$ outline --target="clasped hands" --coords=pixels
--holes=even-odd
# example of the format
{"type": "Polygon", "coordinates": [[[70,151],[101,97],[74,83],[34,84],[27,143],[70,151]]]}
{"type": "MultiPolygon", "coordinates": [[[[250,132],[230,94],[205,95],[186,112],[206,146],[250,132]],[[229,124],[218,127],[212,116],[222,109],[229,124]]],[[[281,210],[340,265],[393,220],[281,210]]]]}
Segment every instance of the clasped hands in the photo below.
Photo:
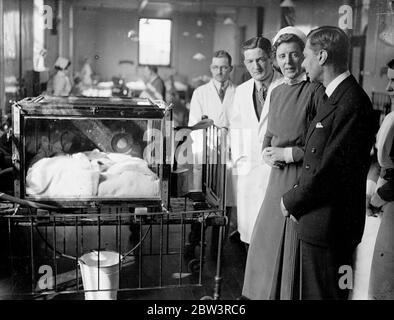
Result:
{"type": "Polygon", "coordinates": [[[262,157],[264,162],[271,167],[276,168],[283,168],[285,164],[285,153],[284,148],[274,147],[267,147],[263,149],[262,153],[262,157]]]}
{"type": "Polygon", "coordinates": [[[366,195],[366,206],[367,216],[370,216],[377,217],[382,211],[383,204],[384,206],[386,202],[376,193],[372,194],[374,195],[366,195]]]}
{"type": "MultiPolygon", "coordinates": [[[[274,168],[282,168],[286,165],[285,158],[285,150],[284,148],[272,147],[266,147],[262,152],[262,156],[265,163],[270,166],[274,168]]],[[[294,216],[291,215],[284,205],[283,198],[281,198],[280,206],[283,216],[290,219],[295,222],[298,223],[294,216]]]]}

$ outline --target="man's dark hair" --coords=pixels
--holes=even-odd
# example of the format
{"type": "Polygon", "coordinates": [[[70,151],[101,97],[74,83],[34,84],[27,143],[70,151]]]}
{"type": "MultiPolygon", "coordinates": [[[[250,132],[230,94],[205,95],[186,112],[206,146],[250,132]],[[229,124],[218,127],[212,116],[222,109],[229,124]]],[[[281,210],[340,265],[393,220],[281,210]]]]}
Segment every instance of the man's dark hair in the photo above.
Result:
{"type": "Polygon", "coordinates": [[[158,72],[158,67],[154,65],[149,65],[147,66],[149,70],[150,70],[154,73],[157,74],[158,72]]]}
{"type": "Polygon", "coordinates": [[[251,49],[260,48],[269,56],[271,57],[271,43],[269,39],[260,36],[258,37],[254,37],[246,41],[242,44],[242,47],[243,53],[247,50],[251,49]]]}
{"type": "Polygon", "coordinates": [[[393,59],[387,63],[387,67],[391,68],[389,69],[394,69],[394,59],[393,59]]]}
{"type": "Polygon", "coordinates": [[[215,51],[213,55],[213,58],[227,58],[229,65],[230,67],[232,64],[232,58],[231,56],[227,51],[223,50],[217,50],[219,51],[215,51]]]}
{"type": "Polygon", "coordinates": [[[275,42],[272,47],[272,54],[274,58],[276,55],[277,48],[278,48],[280,44],[285,43],[290,43],[292,42],[297,43],[300,49],[301,52],[301,54],[304,49],[305,45],[303,41],[297,36],[293,34],[286,33],[281,35],[280,35],[278,39],[275,42]]]}
{"type": "Polygon", "coordinates": [[[328,52],[327,64],[332,64],[336,68],[342,70],[347,70],[349,61],[350,43],[349,38],[343,30],[337,27],[331,26],[323,26],[313,30],[308,34],[307,38],[309,41],[310,45],[314,51],[320,50],[324,50],[328,52]]]}

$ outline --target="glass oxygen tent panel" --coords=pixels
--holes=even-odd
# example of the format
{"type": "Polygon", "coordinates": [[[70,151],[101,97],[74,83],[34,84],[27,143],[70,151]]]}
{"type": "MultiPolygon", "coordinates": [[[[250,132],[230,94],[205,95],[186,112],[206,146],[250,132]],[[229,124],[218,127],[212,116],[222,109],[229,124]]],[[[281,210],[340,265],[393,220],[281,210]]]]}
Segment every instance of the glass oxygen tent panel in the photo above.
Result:
{"type": "Polygon", "coordinates": [[[160,201],[167,192],[162,190],[169,187],[163,182],[163,169],[165,165],[164,144],[166,140],[163,131],[168,109],[150,102],[131,99],[111,101],[104,99],[95,99],[85,98],[76,100],[60,99],[44,99],[38,103],[22,100],[13,106],[13,118],[14,138],[13,155],[15,160],[19,165],[19,173],[16,178],[16,195],[23,198],[59,202],[70,201],[118,200],[122,201],[143,200],[160,201]]]}
{"type": "Polygon", "coordinates": [[[115,119],[70,119],[48,118],[42,119],[34,118],[25,118],[24,129],[26,195],[30,197],[47,198],[152,198],[160,198],[160,190],[159,169],[155,162],[156,157],[147,151],[149,132],[153,129],[160,130],[161,120],[115,119]],[[150,127],[148,131],[148,122],[150,127]]]}

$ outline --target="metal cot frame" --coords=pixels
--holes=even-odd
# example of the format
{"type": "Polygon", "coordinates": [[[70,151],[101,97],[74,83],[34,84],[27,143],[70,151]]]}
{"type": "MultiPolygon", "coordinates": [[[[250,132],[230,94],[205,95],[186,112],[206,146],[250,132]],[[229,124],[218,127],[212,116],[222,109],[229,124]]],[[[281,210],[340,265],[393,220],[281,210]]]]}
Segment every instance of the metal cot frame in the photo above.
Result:
{"type": "MultiPolygon", "coordinates": [[[[202,299],[219,299],[222,279],[221,274],[221,264],[224,228],[227,224],[225,213],[227,137],[225,129],[212,126],[204,130],[203,173],[203,191],[197,207],[187,195],[180,198],[171,198],[168,207],[152,212],[138,208],[135,203],[101,204],[92,207],[80,208],[42,209],[39,204],[11,197],[1,204],[0,219],[7,222],[9,253],[9,267],[11,271],[11,279],[14,284],[22,281],[21,291],[13,290],[30,298],[83,292],[78,265],[78,257],[92,247],[99,252],[107,247],[103,229],[111,227],[115,245],[111,248],[123,255],[119,260],[120,283],[129,275],[121,270],[128,266],[134,269],[133,274],[134,280],[119,288],[118,292],[151,289],[162,289],[194,285],[202,286],[205,255],[205,227],[210,226],[218,226],[218,241],[213,296],[206,296],[202,299]],[[200,245],[194,257],[187,262],[185,258],[185,247],[187,243],[187,226],[199,223],[200,245]],[[156,277],[152,283],[152,275],[147,280],[144,260],[155,259],[156,277]],[[168,282],[167,257],[178,260],[178,268],[172,274],[178,276],[168,282]],[[132,236],[136,241],[133,247],[125,245],[125,227],[133,229],[132,236]],[[46,270],[50,270],[53,276],[45,278],[43,290],[39,285],[46,270]],[[71,236],[74,241],[74,247],[70,249],[67,243],[71,236]],[[91,238],[94,233],[96,245],[86,244],[91,238]],[[24,233],[25,241],[17,235],[22,229],[24,233]],[[183,277],[186,272],[196,281],[192,284],[189,277],[183,277]],[[19,244],[14,243],[24,241],[25,253],[19,244]],[[171,239],[177,232],[175,248],[171,239]],[[89,230],[89,238],[86,239],[85,230],[89,230]]],[[[100,287],[100,274],[97,280],[100,287]]]]}

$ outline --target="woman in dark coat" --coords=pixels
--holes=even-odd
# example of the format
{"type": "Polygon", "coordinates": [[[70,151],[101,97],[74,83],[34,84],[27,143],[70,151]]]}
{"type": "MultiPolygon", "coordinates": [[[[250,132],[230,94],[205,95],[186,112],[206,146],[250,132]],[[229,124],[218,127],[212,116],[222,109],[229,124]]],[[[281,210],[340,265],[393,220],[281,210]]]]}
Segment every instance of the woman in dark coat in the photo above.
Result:
{"type": "Polygon", "coordinates": [[[282,195],[294,186],[301,172],[305,137],[309,125],[324,94],[324,87],[319,84],[309,82],[301,67],[306,36],[299,30],[293,27],[287,27],[279,31],[273,42],[273,51],[276,57],[276,61],[284,77],[279,81],[271,85],[269,98],[264,107],[269,107],[267,132],[263,133],[263,157],[266,162],[273,167],[270,176],[267,191],[254,228],[248,253],[243,292],[243,296],[252,299],[292,299],[296,298],[297,289],[293,279],[295,270],[295,246],[297,237],[293,221],[283,216],[280,207],[280,202],[282,195]]]}

